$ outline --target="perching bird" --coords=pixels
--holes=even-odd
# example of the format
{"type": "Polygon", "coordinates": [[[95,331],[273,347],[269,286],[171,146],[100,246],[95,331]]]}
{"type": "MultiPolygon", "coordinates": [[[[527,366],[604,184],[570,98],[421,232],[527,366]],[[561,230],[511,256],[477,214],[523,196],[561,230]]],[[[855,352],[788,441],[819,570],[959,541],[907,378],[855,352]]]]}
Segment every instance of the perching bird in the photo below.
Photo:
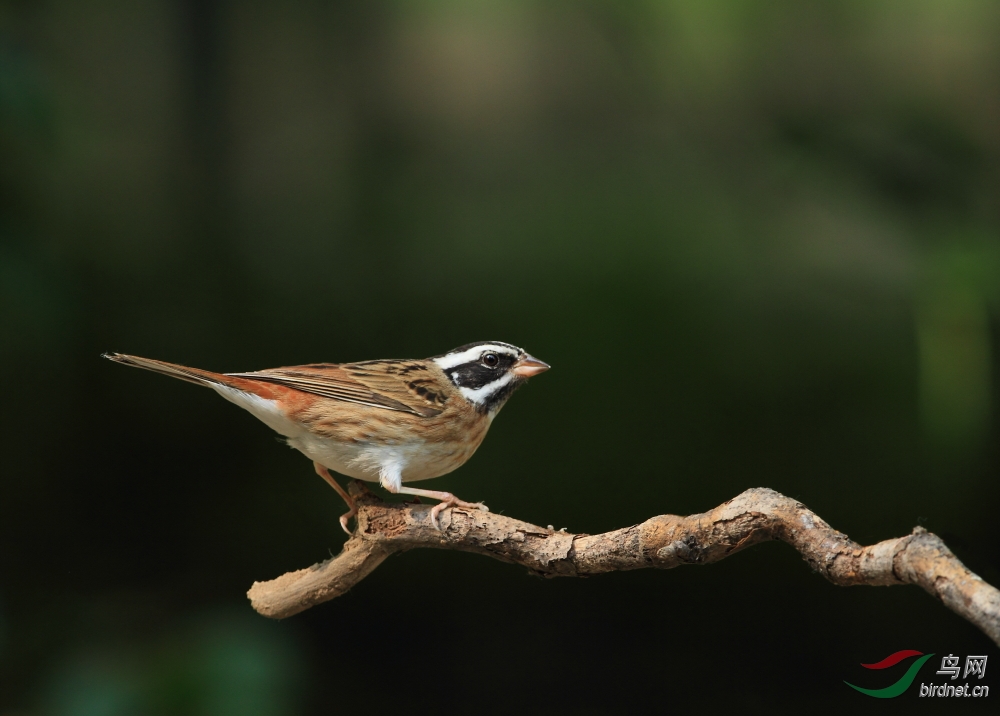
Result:
{"type": "Polygon", "coordinates": [[[429,359],[389,359],[340,364],[320,363],[243,373],[222,374],[124,354],[106,353],[104,358],[210,387],[228,400],[251,412],[314,462],[316,472],[338,492],[350,508],[339,520],[349,535],[348,520],[357,513],[355,502],[327,471],[378,483],[391,492],[432,498],[442,501],[431,510],[431,521],[439,529],[438,514],[449,506],[487,510],[484,504],[461,501],[451,493],[408,487],[404,483],[437,477],[455,470],[471,457],[484,438],[493,419],[517,387],[550,367],[517,347],[503,342],[487,341],[468,344],[429,359]]]}

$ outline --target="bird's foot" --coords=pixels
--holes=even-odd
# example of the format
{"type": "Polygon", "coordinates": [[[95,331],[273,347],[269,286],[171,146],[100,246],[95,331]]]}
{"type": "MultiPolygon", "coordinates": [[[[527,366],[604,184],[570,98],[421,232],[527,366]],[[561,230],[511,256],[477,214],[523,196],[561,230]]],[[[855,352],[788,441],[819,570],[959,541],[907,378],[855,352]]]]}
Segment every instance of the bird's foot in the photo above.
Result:
{"type": "Polygon", "coordinates": [[[356,515],[358,511],[356,504],[351,504],[351,509],[346,513],[340,516],[339,521],[342,528],[348,536],[352,536],[353,534],[348,525],[349,520],[356,515]]]}
{"type": "Polygon", "coordinates": [[[468,502],[460,499],[451,493],[442,491],[428,490],[389,483],[383,485],[393,493],[426,497],[441,501],[431,509],[430,515],[432,523],[436,530],[441,531],[439,516],[442,511],[450,507],[485,511],[489,511],[485,504],[468,502]]]}
{"type": "Polygon", "coordinates": [[[355,500],[344,490],[330,474],[327,468],[314,461],[314,468],[317,474],[325,480],[342,498],[350,509],[343,515],[339,519],[340,524],[345,533],[351,537],[352,533],[348,526],[348,521],[357,514],[358,510],[355,500]]]}
{"type": "Polygon", "coordinates": [[[439,532],[441,529],[438,518],[442,511],[450,507],[456,507],[473,510],[478,510],[488,512],[489,508],[484,504],[480,502],[468,502],[460,499],[449,493],[444,493],[448,496],[441,498],[442,502],[434,506],[431,511],[431,522],[439,532]]]}

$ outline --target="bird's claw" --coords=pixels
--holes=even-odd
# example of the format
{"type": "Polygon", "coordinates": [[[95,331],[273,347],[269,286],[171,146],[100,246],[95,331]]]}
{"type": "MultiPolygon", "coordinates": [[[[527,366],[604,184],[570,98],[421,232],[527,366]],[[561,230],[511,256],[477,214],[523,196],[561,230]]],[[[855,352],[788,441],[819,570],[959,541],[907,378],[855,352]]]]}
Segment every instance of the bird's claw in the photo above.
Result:
{"type": "Polygon", "coordinates": [[[442,531],[438,518],[440,513],[444,510],[450,507],[457,507],[465,509],[489,512],[489,508],[485,504],[480,502],[474,503],[464,501],[457,498],[443,501],[433,507],[430,515],[432,523],[436,530],[442,531]]]}
{"type": "Polygon", "coordinates": [[[352,505],[352,509],[348,512],[340,516],[339,521],[342,528],[349,537],[354,535],[351,531],[348,526],[349,519],[357,514],[357,510],[356,506],[352,505]]]}

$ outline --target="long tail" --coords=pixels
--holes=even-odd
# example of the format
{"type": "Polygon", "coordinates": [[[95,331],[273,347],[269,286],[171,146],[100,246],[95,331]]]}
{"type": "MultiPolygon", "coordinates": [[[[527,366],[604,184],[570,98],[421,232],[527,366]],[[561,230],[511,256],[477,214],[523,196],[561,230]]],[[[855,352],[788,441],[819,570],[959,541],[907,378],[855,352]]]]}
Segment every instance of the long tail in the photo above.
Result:
{"type": "Polygon", "coordinates": [[[296,436],[304,430],[297,422],[288,418],[280,404],[291,395],[305,395],[289,387],[197,369],[157,360],[116,353],[104,353],[102,357],[126,365],[141,368],[211,388],[227,400],[250,412],[274,430],[287,437],[296,436]]]}
{"type": "Polygon", "coordinates": [[[204,386],[209,387],[217,385],[224,385],[243,390],[247,389],[249,381],[231,378],[222,374],[195,368],[191,368],[168,362],[117,353],[104,353],[101,357],[129,366],[141,368],[204,386]]]}

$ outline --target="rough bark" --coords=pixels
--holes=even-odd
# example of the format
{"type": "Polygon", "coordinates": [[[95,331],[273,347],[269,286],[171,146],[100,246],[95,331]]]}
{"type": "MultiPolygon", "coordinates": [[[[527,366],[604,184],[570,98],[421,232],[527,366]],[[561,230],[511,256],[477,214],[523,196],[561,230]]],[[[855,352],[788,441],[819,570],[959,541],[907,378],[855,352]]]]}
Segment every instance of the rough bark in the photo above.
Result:
{"type": "Polygon", "coordinates": [[[428,505],[385,503],[356,481],[349,490],[358,502],[357,528],[339,555],[311,567],[286,574],[267,582],[256,582],[247,593],[255,610],[267,617],[284,618],[341,595],[374,570],[390,554],[420,547],[470,551],[522,566],[543,577],[580,576],[651,567],[665,569],[687,564],[711,564],[753,545],[779,539],[795,548],[813,569],[839,586],[916,584],[975,625],[1000,646],[1000,592],[966,568],[937,536],[917,526],[910,535],[864,547],[854,542],[798,502],[767,488],[751,489],[708,512],[689,516],[659,515],[637,525],[597,535],[572,534],[527,523],[498,514],[453,508],[441,513],[441,532],[431,524],[428,505]]]}

